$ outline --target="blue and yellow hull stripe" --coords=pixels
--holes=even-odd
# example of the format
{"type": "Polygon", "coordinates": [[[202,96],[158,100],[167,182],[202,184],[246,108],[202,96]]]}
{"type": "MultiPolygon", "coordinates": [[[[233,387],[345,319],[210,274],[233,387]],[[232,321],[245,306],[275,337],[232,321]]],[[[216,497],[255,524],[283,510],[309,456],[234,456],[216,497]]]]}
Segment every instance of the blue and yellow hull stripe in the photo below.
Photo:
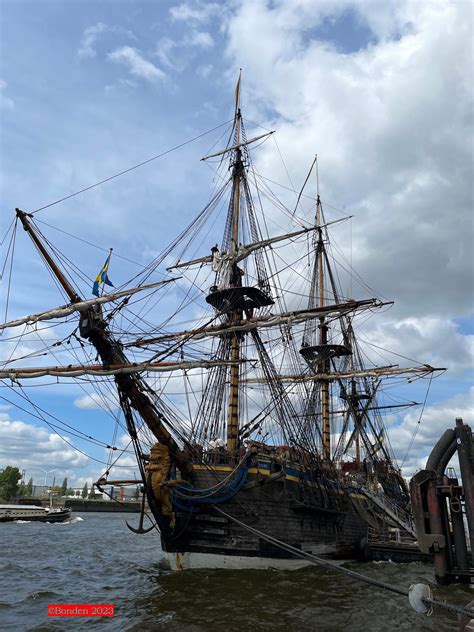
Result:
{"type": "MultiPolygon", "coordinates": [[[[366,500],[365,496],[361,494],[357,488],[347,487],[339,482],[319,479],[312,479],[310,475],[306,472],[293,467],[284,467],[285,479],[296,483],[304,483],[317,488],[331,489],[336,493],[349,495],[360,500],[366,500]]],[[[257,465],[248,469],[248,474],[258,474],[270,477],[272,460],[263,459],[259,459],[257,465]]],[[[229,465],[194,465],[195,470],[222,472],[231,472],[235,469],[229,465]]]]}

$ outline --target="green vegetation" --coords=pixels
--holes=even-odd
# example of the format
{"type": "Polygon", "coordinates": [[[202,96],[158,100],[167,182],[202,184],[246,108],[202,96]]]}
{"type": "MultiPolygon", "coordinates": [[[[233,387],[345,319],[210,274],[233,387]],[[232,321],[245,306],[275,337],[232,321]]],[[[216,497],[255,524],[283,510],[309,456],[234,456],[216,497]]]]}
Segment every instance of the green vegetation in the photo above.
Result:
{"type": "Polygon", "coordinates": [[[7,500],[8,500],[17,495],[20,489],[19,482],[21,478],[21,474],[19,469],[11,466],[7,466],[0,474],[0,496],[7,500]]]}
{"type": "Polygon", "coordinates": [[[85,499],[87,498],[88,494],[88,488],[87,481],[84,485],[82,492],[82,498],[85,499]]]}

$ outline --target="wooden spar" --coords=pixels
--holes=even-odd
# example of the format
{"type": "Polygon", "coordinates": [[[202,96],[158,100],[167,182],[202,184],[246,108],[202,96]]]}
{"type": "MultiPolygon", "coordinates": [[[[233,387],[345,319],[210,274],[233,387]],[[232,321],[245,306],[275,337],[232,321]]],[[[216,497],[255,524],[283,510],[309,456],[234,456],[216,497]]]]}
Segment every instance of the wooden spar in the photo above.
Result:
{"type": "MultiPolygon", "coordinates": [[[[231,452],[238,450],[239,416],[239,384],[240,372],[238,363],[230,367],[230,377],[228,401],[227,428],[227,449],[231,452]]],[[[233,222],[231,251],[236,255],[238,251],[239,235],[240,187],[244,169],[241,150],[239,146],[236,150],[236,160],[233,169],[233,222]]],[[[236,92],[236,107],[235,120],[237,145],[240,145],[241,123],[240,100],[240,75],[236,92]]],[[[230,359],[237,363],[240,356],[240,335],[236,331],[232,335],[230,359]]],[[[241,310],[234,310],[230,315],[231,324],[241,322],[243,314],[241,310]]],[[[240,274],[235,261],[233,271],[233,284],[241,283],[241,279],[234,278],[240,274]]]]}
{"type": "MultiPolygon", "coordinates": [[[[322,420],[322,438],[323,460],[327,462],[331,459],[331,435],[329,405],[329,381],[325,380],[321,380],[321,398],[322,420]]],[[[317,206],[316,223],[318,230],[318,242],[317,247],[318,259],[317,264],[319,268],[319,307],[324,308],[324,271],[323,252],[324,248],[321,225],[321,205],[318,193],[317,200],[317,206]]],[[[323,314],[320,319],[320,345],[327,345],[327,336],[328,328],[323,314]]],[[[329,359],[324,359],[319,363],[318,367],[319,373],[328,373],[330,369],[330,364],[329,359]]]]}
{"type": "Polygon", "coordinates": [[[356,419],[356,427],[354,431],[355,433],[355,439],[356,455],[355,460],[357,468],[359,468],[361,460],[360,455],[360,438],[359,423],[360,423],[358,419],[356,419]]]}
{"type": "MultiPolygon", "coordinates": [[[[408,407],[419,406],[423,404],[420,402],[413,401],[407,403],[399,404],[395,404],[379,406],[371,406],[364,409],[365,412],[369,411],[380,410],[390,410],[396,408],[403,408],[408,407]]],[[[333,410],[331,415],[346,415],[348,410],[342,409],[340,410],[333,410]]],[[[317,413],[309,414],[304,415],[304,417],[317,417],[317,413]]]]}
{"type": "MultiPolygon", "coordinates": [[[[254,251],[267,246],[305,234],[312,232],[318,228],[317,226],[313,226],[309,227],[305,227],[296,231],[273,237],[249,244],[239,246],[238,252],[235,259],[237,262],[245,258],[254,251]]],[[[212,255],[208,255],[192,260],[183,262],[179,262],[167,268],[168,271],[174,269],[200,264],[212,262],[212,255]]],[[[323,228],[345,221],[346,221],[354,216],[348,216],[343,218],[331,221],[321,226],[323,228]]]]}
{"type": "Polygon", "coordinates": [[[0,330],[15,327],[24,324],[33,324],[37,322],[53,319],[66,316],[78,311],[82,311],[89,307],[110,302],[126,296],[131,296],[138,292],[158,287],[181,278],[180,276],[175,278],[169,279],[138,287],[111,293],[101,297],[87,300],[80,300],[80,302],[73,303],[69,305],[61,306],[53,309],[23,317],[15,320],[0,324],[0,330]]]}
{"type": "MultiPolygon", "coordinates": [[[[357,392],[357,388],[356,384],[354,380],[352,380],[351,389],[352,402],[352,406],[354,410],[355,435],[356,457],[356,463],[358,469],[361,463],[360,427],[362,423],[362,420],[358,408],[357,392]]],[[[370,403],[374,399],[376,392],[375,388],[371,395],[370,403]]],[[[367,405],[364,408],[365,413],[367,410],[367,405]]]]}
{"type": "Polygon", "coordinates": [[[185,330],[156,337],[139,339],[124,345],[124,347],[141,347],[153,344],[157,344],[180,339],[182,341],[203,339],[208,336],[220,336],[224,333],[229,333],[239,331],[247,331],[257,328],[272,327],[282,325],[291,325],[313,319],[320,318],[322,314],[328,317],[350,313],[359,310],[382,307],[388,303],[378,302],[376,298],[359,301],[350,301],[343,303],[309,309],[299,310],[272,315],[268,315],[239,321],[235,324],[226,324],[204,327],[193,330],[185,330]]]}
{"type": "Polygon", "coordinates": [[[48,376],[61,377],[78,377],[86,375],[99,376],[130,375],[145,372],[170,372],[178,370],[188,370],[198,368],[210,368],[218,366],[231,366],[242,363],[244,361],[220,360],[212,360],[210,361],[148,362],[142,363],[136,363],[103,365],[78,365],[43,367],[31,367],[4,369],[0,369],[0,379],[10,379],[14,380],[35,378],[48,376]]]}
{"type": "Polygon", "coordinates": [[[238,450],[239,404],[239,370],[240,342],[237,334],[234,334],[231,347],[231,360],[229,394],[227,429],[227,449],[232,452],[238,450]]]}
{"type": "MultiPolygon", "coordinates": [[[[131,407],[137,411],[160,443],[166,445],[180,470],[184,474],[192,476],[193,466],[185,456],[163,424],[163,416],[158,412],[146,393],[147,388],[138,375],[119,374],[114,377],[122,398],[128,401],[131,407]]],[[[80,328],[81,336],[87,338],[96,349],[104,365],[123,365],[129,363],[121,348],[112,337],[107,325],[94,307],[89,307],[80,311],[80,328]]],[[[83,300],[75,291],[65,276],[56,264],[29,221],[27,214],[17,209],[17,214],[24,228],[43,256],[48,265],[73,303],[79,303],[83,300]]]]}
{"type": "MultiPolygon", "coordinates": [[[[286,240],[291,239],[294,237],[314,231],[316,227],[306,227],[302,229],[288,234],[266,239],[252,244],[241,246],[239,248],[236,259],[237,262],[247,257],[251,253],[261,248],[286,240]]],[[[326,223],[324,226],[325,227],[345,221],[346,221],[353,216],[349,216],[326,223]]]]}
{"type": "Polygon", "coordinates": [[[44,258],[66,293],[69,297],[72,303],[77,303],[81,302],[81,298],[73,288],[47,250],[33,229],[27,218],[27,213],[24,212],[17,208],[16,207],[15,211],[22,224],[25,231],[27,231],[30,237],[44,258]]]}
{"type": "MultiPolygon", "coordinates": [[[[202,161],[228,153],[235,150],[240,150],[240,148],[267,137],[268,137],[276,132],[273,130],[260,135],[242,143],[240,141],[236,144],[230,147],[225,148],[225,149],[215,153],[206,156],[201,159],[202,161]]],[[[238,111],[238,115],[240,115],[239,110],[238,111]]]]}
{"type": "MultiPolygon", "coordinates": [[[[321,380],[334,381],[346,378],[373,377],[408,374],[413,373],[430,373],[438,371],[445,371],[445,368],[435,368],[428,365],[422,365],[418,367],[413,367],[401,368],[394,365],[385,367],[375,367],[371,369],[366,369],[357,371],[343,371],[328,373],[320,373],[309,375],[281,375],[277,376],[278,380],[284,382],[308,382],[321,380]]],[[[240,382],[251,383],[264,383],[269,380],[264,377],[259,378],[244,378],[240,382]]]]}

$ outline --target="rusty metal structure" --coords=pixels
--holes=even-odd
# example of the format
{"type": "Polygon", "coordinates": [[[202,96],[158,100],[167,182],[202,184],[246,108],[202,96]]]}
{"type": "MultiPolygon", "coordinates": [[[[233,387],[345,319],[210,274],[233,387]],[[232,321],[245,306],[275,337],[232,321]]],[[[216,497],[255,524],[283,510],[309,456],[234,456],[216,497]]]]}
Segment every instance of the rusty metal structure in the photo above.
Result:
{"type": "Polygon", "coordinates": [[[432,450],[425,469],[417,473],[410,482],[411,501],[419,548],[424,553],[430,553],[434,555],[435,574],[438,582],[444,584],[455,582],[464,583],[474,583],[473,547],[474,539],[474,438],[470,427],[457,417],[455,428],[446,430],[432,450]],[[456,452],[458,457],[461,477],[460,482],[452,468],[447,467],[449,462],[456,452]]]}

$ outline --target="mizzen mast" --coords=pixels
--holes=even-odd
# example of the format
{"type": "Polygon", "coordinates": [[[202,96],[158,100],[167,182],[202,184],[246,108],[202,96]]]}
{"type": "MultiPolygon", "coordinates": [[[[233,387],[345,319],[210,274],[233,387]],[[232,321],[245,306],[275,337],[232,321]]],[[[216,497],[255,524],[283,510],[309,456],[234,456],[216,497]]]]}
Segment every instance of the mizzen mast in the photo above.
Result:
{"type": "MultiPolygon", "coordinates": [[[[331,373],[331,358],[350,355],[351,351],[347,335],[342,325],[343,344],[330,344],[328,335],[329,327],[323,312],[316,330],[315,326],[310,323],[305,327],[302,347],[300,352],[312,371],[322,376],[327,376],[331,373]]],[[[316,205],[315,258],[309,298],[309,308],[318,308],[322,309],[328,304],[326,296],[327,290],[326,285],[328,281],[334,300],[338,303],[338,295],[326,252],[323,232],[324,224],[322,209],[318,185],[318,191],[316,205]],[[325,274],[325,266],[327,270],[328,280],[325,274]]],[[[320,389],[320,404],[322,451],[323,460],[328,463],[331,459],[331,433],[330,410],[330,380],[323,377],[318,379],[320,389]]],[[[317,402],[314,396],[309,399],[311,407],[317,402]]],[[[308,410],[308,415],[314,417],[314,410],[308,410]]]]}

